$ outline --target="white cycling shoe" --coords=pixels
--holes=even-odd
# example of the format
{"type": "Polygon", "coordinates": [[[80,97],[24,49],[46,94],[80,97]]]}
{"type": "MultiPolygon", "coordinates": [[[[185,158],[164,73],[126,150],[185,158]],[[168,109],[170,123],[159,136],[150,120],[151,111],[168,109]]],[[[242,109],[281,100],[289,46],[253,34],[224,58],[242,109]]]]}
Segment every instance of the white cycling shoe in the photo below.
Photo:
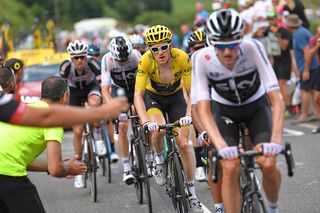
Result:
{"type": "Polygon", "coordinates": [[[129,172],[124,172],[123,177],[123,182],[124,182],[128,185],[132,185],[134,182],[134,177],[132,173],[132,171],[127,171],[129,172]]]}
{"type": "Polygon", "coordinates": [[[99,140],[95,141],[96,152],[98,156],[102,156],[106,154],[107,152],[106,145],[104,141],[102,140],[99,140]]]}
{"type": "Polygon", "coordinates": [[[74,187],[77,188],[84,188],[85,186],[85,175],[77,175],[76,177],[75,175],[74,187]]]}

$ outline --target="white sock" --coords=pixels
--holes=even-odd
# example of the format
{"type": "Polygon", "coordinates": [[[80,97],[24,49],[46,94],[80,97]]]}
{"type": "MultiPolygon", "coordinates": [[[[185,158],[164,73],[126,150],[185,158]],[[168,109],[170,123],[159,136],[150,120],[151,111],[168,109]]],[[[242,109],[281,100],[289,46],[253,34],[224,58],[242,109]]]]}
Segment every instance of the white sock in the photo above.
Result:
{"type": "Polygon", "coordinates": [[[93,133],[95,141],[102,140],[101,131],[101,127],[94,127],[93,129],[93,133]]]}
{"type": "Polygon", "coordinates": [[[278,213],[278,207],[277,203],[269,202],[268,203],[268,213],[278,213]]]}
{"type": "Polygon", "coordinates": [[[193,179],[192,181],[188,181],[187,183],[189,190],[190,194],[189,198],[192,199],[193,198],[197,199],[196,192],[195,194],[195,189],[194,185],[195,181],[193,179]]]}
{"type": "Polygon", "coordinates": [[[216,213],[224,213],[225,211],[224,212],[224,207],[223,203],[218,203],[216,204],[215,205],[215,209],[216,213]]]}
{"type": "Polygon", "coordinates": [[[129,158],[130,157],[126,157],[122,158],[122,161],[124,172],[125,173],[132,170],[131,168],[131,164],[129,158]]]}
{"type": "Polygon", "coordinates": [[[156,153],[155,158],[156,165],[159,164],[164,164],[164,159],[163,152],[159,153],[156,153]]]}

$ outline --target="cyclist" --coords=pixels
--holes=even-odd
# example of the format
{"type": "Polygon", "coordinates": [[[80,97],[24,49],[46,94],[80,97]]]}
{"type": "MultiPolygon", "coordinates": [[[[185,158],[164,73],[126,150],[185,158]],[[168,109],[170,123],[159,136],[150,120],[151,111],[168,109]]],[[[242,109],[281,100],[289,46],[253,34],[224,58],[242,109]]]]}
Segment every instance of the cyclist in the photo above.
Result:
{"type": "MultiPolygon", "coordinates": [[[[68,80],[70,89],[70,97],[69,104],[73,106],[82,106],[84,101],[88,101],[89,106],[99,106],[101,103],[101,98],[100,87],[97,81],[100,79],[101,71],[99,65],[95,59],[91,58],[87,58],[88,48],[87,44],[79,40],[75,40],[70,42],[67,49],[71,57],[66,60],[61,64],[60,69],[60,75],[68,80]]],[[[99,121],[94,123],[93,133],[95,141],[96,149],[98,155],[102,156],[106,154],[106,147],[105,143],[101,137],[101,127],[99,121]]],[[[83,125],[77,125],[73,126],[74,136],[74,141],[73,139],[75,153],[81,160],[82,154],[82,141],[83,125]]],[[[84,175],[80,175],[76,176],[74,184],[76,188],[84,188],[84,175]]]]}
{"type": "MultiPolygon", "coordinates": [[[[187,41],[188,47],[190,50],[190,56],[196,51],[205,47],[206,45],[206,36],[204,32],[200,31],[194,31],[189,37],[187,41]]],[[[195,155],[196,165],[196,171],[195,176],[196,180],[200,181],[204,181],[206,180],[206,176],[201,158],[202,147],[201,145],[200,147],[193,137],[193,143],[195,155]]],[[[195,124],[195,126],[199,126],[195,129],[195,135],[198,139],[199,133],[197,130],[202,130],[200,126],[199,118],[195,109],[196,105],[192,105],[192,112],[193,124],[195,124]]]]}
{"type": "MultiPolygon", "coordinates": [[[[172,34],[167,27],[161,25],[157,25],[150,28],[146,33],[145,40],[149,50],[141,57],[136,78],[134,100],[134,104],[143,126],[148,128],[152,132],[152,144],[156,154],[155,159],[156,164],[154,174],[156,183],[163,186],[166,182],[163,149],[163,140],[165,133],[162,131],[158,132],[158,124],[165,124],[165,112],[169,117],[168,122],[174,122],[179,121],[182,126],[190,125],[192,121],[191,116],[191,107],[186,102],[182,88],[185,87],[187,97],[190,90],[191,82],[191,65],[188,55],[180,49],[173,48],[171,42],[172,34]]],[[[187,180],[190,191],[189,202],[191,212],[203,212],[202,207],[195,194],[194,179],[194,162],[192,152],[188,142],[189,129],[185,127],[175,130],[180,134],[176,138],[183,165],[187,175],[187,180]]]]}
{"type": "Polygon", "coordinates": [[[146,47],[143,37],[137,34],[134,34],[129,37],[129,41],[131,42],[133,49],[138,50],[142,56],[146,51],[146,47]]]}
{"type": "MultiPolygon", "coordinates": [[[[61,154],[61,145],[63,134],[63,127],[49,128],[38,128],[17,126],[0,122],[0,133],[2,138],[0,144],[0,212],[45,212],[44,208],[38,193],[35,187],[30,181],[27,176],[27,171],[48,171],[52,176],[59,177],[64,177],[68,175],[73,175],[84,174],[87,169],[84,163],[82,163],[73,158],[64,163],[61,154]],[[47,162],[35,159],[47,148],[48,158],[47,162]]],[[[41,94],[41,100],[31,105],[32,107],[43,108],[47,108],[53,104],[61,104],[66,105],[69,97],[69,90],[68,85],[64,80],[59,77],[50,77],[42,83],[41,94]]]]}
{"type": "Polygon", "coordinates": [[[101,66],[100,50],[99,46],[95,44],[90,44],[88,47],[88,55],[95,59],[101,66]]]}
{"type": "Polygon", "coordinates": [[[238,124],[242,122],[246,123],[256,150],[263,150],[263,156],[257,158],[257,162],[261,165],[263,176],[263,185],[268,201],[268,213],[278,212],[277,203],[280,188],[281,176],[276,166],[276,155],[282,151],[282,134],[284,122],[283,117],[285,108],[283,100],[275,74],[261,43],[256,40],[242,40],[243,32],[243,24],[237,12],[231,9],[224,9],[212,13],[207,21],[207,40],[210,46],[195,53],[192,57],[193,72],[191,98],[193,103],[197,103],[202,123],[210,138],[223,160],[221,161],[223,173],[222,180],[222,197],[226,212],[240,212],[241,204],[239,187],[240,165],[238,150],[238,124]],[[215,107],[213,111],[214,120],[212,116],[210,99],[215,107]],[[211,99],[208,84],[211,86],[211,99]]]}
{"type": "MultiPolygon", "coordinates": [[[[117,153],[115,152],[114,143],[114,129],[113,124],[111,120],[107,120],[106,125],[107,130],[109,138],[110,144],[111,152],[110,156],[111,162],[115,163],[118,161],[119,157],[117,153]]],[[[101,68],[101,57],[100,50],[99,46],[94,44],[90,44],[88,48],[88,55],[94,58],[99,64],[101,68]]]]}
{"type": "MultiPolygon", "coordinates": [[[[141,57],[140,53],[136,50],[133,50],[131,43],[127,39],[122,36],[119,36],[112,39],[109,45],[110,52],[104,55],[102,59],[102,84],[101,82],[103,96],[107,103],[114,97],[116,97],[118,88],[122,88],[126,90],[126,95],[130,104],[133,104],[134,87],[135,83],[135,78],[140,57],[141,57]]],[[[131,170],[131,166],[129,158],[129,147],[127,135],[127,131],[128,125],[126,111],[119,116],[119,130],[118,141],[119,151],[123,165],[124,172],[123,177],[124,182],[129,185],[133,184],[134,178],[131,170]]]]}

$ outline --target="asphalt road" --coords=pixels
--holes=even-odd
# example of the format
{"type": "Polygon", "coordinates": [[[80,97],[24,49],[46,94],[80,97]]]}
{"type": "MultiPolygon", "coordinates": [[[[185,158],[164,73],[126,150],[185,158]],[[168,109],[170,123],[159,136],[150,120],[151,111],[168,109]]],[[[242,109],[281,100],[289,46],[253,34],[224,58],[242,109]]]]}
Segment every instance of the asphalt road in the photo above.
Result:
{"type": "MultiPolygon", "coordinates": [[[[72,180],[54,178],[42,173],[29,173],[30,180],[36,185],[43,203],[48,213],[96,213],[94,212],[121,213],[128,212],[139,213],[148,212],[146,206],[138,205],[134,187],[125,185],[122,181],[122,164],[119,162],[112,165],[112,183],[107,183],[107,179],[101,175],[100,170],[98,177],[98,199],[96,204],[91,201],[88,188],[84,189],[74,189],[72,180]]],[[[278,165],[282,174],[282,184],[279,202],[279,208],[280,212],[289,213],[299,213],[303,212],[314,213],[320,213],[320,165],[319,161],[320,145],[320,134],[312,135],[310,130],[320,124],[320,122],[315,122],[293,126],[290,124],[291,118],[286,121],[285,141],[291,142],[296,168],[294,177],[290,178],[286,175],[287,173],[284,157],[280,156],[278,161],[278,165]]],[[[151,192],[154,212],[158,213],[174,212],[171,201],[165,193],[165,189],[156,185],[153,179],[151,179],[151,192]]],[[[207,212],[214,212],[212,200],[207,184],[205,182],[199,183],[196,183],[196,189],[199,200],[202,202],[207,212]]],[[[73,156],[72,143],[72,134],[67,131],[63,145],[63,156],[73,156]]],[[[40,157],[44,158],[45,154],[40,157]]]]}

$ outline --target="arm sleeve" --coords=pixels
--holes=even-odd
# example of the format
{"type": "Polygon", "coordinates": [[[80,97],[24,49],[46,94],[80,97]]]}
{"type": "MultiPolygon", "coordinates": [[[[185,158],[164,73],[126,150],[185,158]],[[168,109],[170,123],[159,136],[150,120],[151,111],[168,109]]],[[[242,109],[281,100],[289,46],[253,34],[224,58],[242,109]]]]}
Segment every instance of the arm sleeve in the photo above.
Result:
{"type": "Polygon", "coordinates": [[[183,80],[185,89],[189,92],[190,92],[191,88],[192,71],[192,68],[189,56],[186,53],[185,56],[180,60],[183,60],[183,68],[182,66],[183,74],[183,80]]]}
{"type": "Polygon", "coordinates": [[[208,85],[209,85],[208,76],[207,78],[206,71],[203,61],[201,60],[202,52],[199,53],[199,51],[193,54],[191,58],[192,64],[192,76],[191,97],[191,103],[194,104],[202,100],[210,100],[210,93],[208,85]]]}
{"type": "Polygon", "coordinates": [[[71,62],[68,60],[66,60],[62,62],[60,66],[59,73],[62,78],[68,78],[70,71],[71,66],[71,62]]]}
{"type": "Polygon", "coordinates": [[[151,65],[150,66],[150,61],[149,57],[151,57],[150,55],[145,53],[140,59],[138,66],[138,72],[136,76],[135,86],[135,90],[145,90],[147,82],[148,76],[148,69],[151,65]]]}
{"type": "Polygon", "coordinates": [[[268,92],[269,92],[276,89],[279,89],[278,81],[276,77],[275,73],[269,61],[265,50],[261,42],[260,42],[256,40],[252,40],[253,44],[249,45],[247,50],[250,57],[252,57],[253,62],[256,66],[259,73],[260,79],[264,85],[267,93],[268,92]]]}
{"type": "Polygon", "coordinates": [[[107,86],[111,84],[111,78],[108,64],[107,59],[108,59],[107,55],[104,55],[102,59],[101,66],[101,86],[107,86]]]}

